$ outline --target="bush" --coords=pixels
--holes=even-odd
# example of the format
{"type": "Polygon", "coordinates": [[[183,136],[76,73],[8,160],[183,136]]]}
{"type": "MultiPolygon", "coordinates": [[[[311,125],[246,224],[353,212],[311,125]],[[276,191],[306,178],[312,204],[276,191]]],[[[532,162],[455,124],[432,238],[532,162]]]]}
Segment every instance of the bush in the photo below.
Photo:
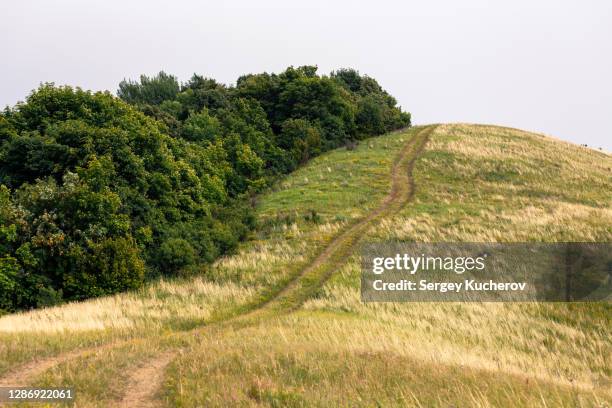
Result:
{"type": "Polygon", "coordinates": [[[159,265],[169,273],[175,273],[186,266],[193,265],[195,262],[197,257],[196,252],[190,243],[184,239],[176,238],[170,238],[163,243],[159,249],[159,265]]]}
{"type": "MultiPolygon", "coordinates": [[[[34,307],[58,296],[71,300],[106,294],[137,287],[143,283],[145,262],[151,276],[167,266],[153,253],[173,235],[167,233],[175,223],[191,223],[209,217],[214,207],[230,205],[230,189],[236,181],[238,173],[246,178],[257,173],[262,164],[240,145],[236,159],[221,145],[193,143],[164,134],[164,126],[107,93],[92,93],[66,87],[43,85],[22,103],[0,115],[3,135],[0,141],[0,180],[3,185],[1,201],[3,239],[0,257],[17,259],[17,277],[3,272],[3,286],[17,280],[22,294],[12,300],[12,308],[34,307]],[[32,264],[23,263],[16,252],[26,244],[31,250],[32,264]]],[[[183,255],[182,264],[195,264],[221,252],[220,248],[208,248],[206,254],[183,255]]],[[[209,222],[199,225],[210,230],[214,225],[209,222]]]]}

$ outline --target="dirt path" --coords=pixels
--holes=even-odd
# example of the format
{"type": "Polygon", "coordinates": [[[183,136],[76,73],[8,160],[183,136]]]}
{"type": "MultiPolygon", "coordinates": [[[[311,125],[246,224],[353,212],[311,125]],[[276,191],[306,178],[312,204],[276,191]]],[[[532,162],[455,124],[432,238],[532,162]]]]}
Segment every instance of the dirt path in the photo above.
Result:
{"type": "Polygon", "coordinates": [[[333,239],[317,257],[294,279],[269,301],[245,314],[238,317],[234,320],[246,319],[257,316],[294,310],[318,290],[324,283],[344,262],[354,251],[361,238],[376,221],[396,213],[410,201],[414,195],[415,185],[412,175],[414,164],[426,143],[435,126],[429,126],[424,128],[412,137],[405,145],[400,152],[394,163],[391,174],[391,190],[379,205],[356,223],[343,231],[333,239]]]}
{"type": "Polygon", "coordinates": [[[0,386],[14,386],[19,387],[28,385],[28,380],[39,375],[43,372],[61,362],[63,358],[68,359],[76,358],[83,352],[80,350],[57,356],[35,360],[18,367],[17,369],[11,370],[0,379],[0,386]]]}
{"type": "MultiPolygon", "coordinates": [[[[391,190],[378,207],[334,238],[316,258],[270,300],[247,312],[222,322],[215,328],[221,330],[222,326],[231,326],[235,329],[253,324],[263,319],[292,311],[296,309],[317,290],[321,287],[330,276],[339,268],[355,249],[356,245],[367,230],[379,219],[394,214],[413,198],[415,187],[412,172],[415,161],[425,145],[434,127],[426,127],[411,138],[401,151],[394,164],[391,175],[391,190]]],[[[163,354],[150,361],[144,366],[133,371],[125,391],[126,397],[120,406],[144,407],[155,406],[155,395],[162,383],[165,369],[172,359],[170,354],[163,354]]]]}
{"type": "Polygon", "coordinates": [[[118,343],[113,342],[107,344],[85,348],[70,351],[54,356],[41,358],[31,361],[5,373],[0,379],[0,386],[14,386],[19,387],[28,386],[31,380],[51,368],[66,361],[93,354],[115,347],[118,343]]]}
{"type": "Polygon", "coordinates": [[[145,363],[146,364],[134,370],[131,374],[129,383],[125,389],[123,400],[116,406],[125,408],[140,407],[152,407],[161,406],[161,402],[155,400],[156,393],[162,386],[166,366],[173,360],[175,353],[165,353],[145,363]]]}
{"type": "MultiPolygon", "coordinates": [[[[413,197],[415,186],[412,174],[414,164],[435,126],[428,126],[413,135],[400,152],[394,163],[391,175],[391,190],[378,207],[335,237],[316,258],[283,288],[266,302],[256,305],[245,313],[230,317],[226,320],[218,322],[216,329],[220,330],[227,325],[236,328],[252,324],[260,320],[293,311],[314,294],[353,252],[360,239],[374,223],[384,217],[395,214],[413,197]]],[[[148,361],[143,366],[135,368],[130,374],[120,406],[132,407],[147,406],[155,406],[155,394],[162,384],[166,366],[171,362],[176,353],[163,353],[148,361]]],[[[27,385],[34,378],[55,365],[98,351],[130,342],[139,342],[138,338],[116,343],[64,353],[56,356],[29,362],[0,377],[0,385],[22,386],[27,385]]],[[[209,325],[191,332],[211,329],[209,325]]]]}

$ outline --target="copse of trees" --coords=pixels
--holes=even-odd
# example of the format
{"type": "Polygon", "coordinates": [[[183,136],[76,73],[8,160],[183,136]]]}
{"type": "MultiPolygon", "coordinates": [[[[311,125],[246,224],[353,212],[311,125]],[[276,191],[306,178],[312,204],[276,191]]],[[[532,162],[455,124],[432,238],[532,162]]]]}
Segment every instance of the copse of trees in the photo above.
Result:
{"type": "Polygon", "coordinates": [[[410,115],[397,108],[396,101],[373,80],[352,70],[340,70],[328,76],[318,76],[314,67],[288,68],[284,73],[245,75],[230,87],[197,75],[181,85],[175,77],[162,72],[153,77],[141,76],[140,81],[122,81],[116,98],[106,91],[94,93],[75,88],[44,84],[22,102],[0,114],[0,311],[10,311],[103,295],[140,287],[147,278],[193,271],[236,247],[254,225],[250,197],[278,178],[320,153],[353,141],[410,125],[410,115]]]}
{"type": "MultiPolygon", "coordinates": [[[[205,125],[209,135],[225,138],[228,133],[236,133],[242,136],[243,142],[251,146],[261,159],[268,174],[281,174],[291,170],[318,153],[341,146],[348,141],[366,138],[411,125],[410,113],[400,111],[395,99],[382,89],[375,79],[361,75],[353,69],[343,69],[333,72],[328,76],[318,76],[316,66],[304,66],[296,68],[291,67],[279,74],[251,74],[239,77],[235,87],[227,87],[213,80],[194,75],[187,83],[180,85],[176,77],[162,72],[152,78],[141,76],[140,81],[124,81],[120,84],[118,93],[119,97],[136,106],[143,112],[165,123],[173,137],[194,138],[194,124],[199,120],[203,123],[202,113],[212,119],[213,123],[205,125]]],[[[198,135],[203,135],[206,129],[202,128],[198,135]]]]}
{"type": "Polygon", "coordinates": [[[0,138],[0,179],[3,185],[0,239],[1,260],[0,285],[6,286],[2,308],[22,308],[57,302],[63,299],[81,299],[138,287],[147,276],[170,275],[199,262],[209,262],[235,245],[247,232],[252,220],[247,208],[234,198],[234,191],[245,191],[249,182],[257,183],[261,172],[261,160],[244,145],[236,146],[231,142],[193,143],[167,135],[164,126],[131,106],[107,93],[92,93],[70,88],[44,85],[14,109],[6,111],[1,117],[0,138]]]}

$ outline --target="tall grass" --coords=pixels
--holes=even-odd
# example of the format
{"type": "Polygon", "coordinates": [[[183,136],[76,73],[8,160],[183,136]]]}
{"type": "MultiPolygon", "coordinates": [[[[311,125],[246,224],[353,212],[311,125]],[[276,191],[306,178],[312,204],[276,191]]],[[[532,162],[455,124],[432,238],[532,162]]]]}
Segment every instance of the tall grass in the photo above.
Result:
{"type": "MultiPolygon", "coordinates": [[[[242,307],[271,288],[283,284],[305,266],[331,238],[376,206],[389,190],[391,163],[411,133],[397,133],[360,144],[354,152],[341,149],[319,157],[281,182],[278,187],[262,196],[258,205],[259,229],[249,242],[242,245],[237,254],[220,260],[199,278],[156,283],[144,291],[0,318],[0,372],[35,355],[46,355],[121,336],[151,335],[142,341],[58,365],[36,381],[43,385],[74,383],[80,388],[80,406],[106,406],[121,397],[120,387],[129,371],[157,353],[180,346],[181,352],[169,368],[161,396],[167,406],[479,406],[484,407],[545,406],[590,407],[611,404],[612,308],[607,304],[490,304],[428,303],[362,304],[359,297],[359,256],[354,253],[297,313],[222,331],[204,330],[188,336],[165,338],[155,336],[163,331],[174,332],[208,322],[224,310],[242,307]]],[[[609,241],[612,237],[611,156],[537,135],[505,128],[459,124],[438,126],[414,170],[417,188],[413,202],[393,217],[382,218],[363,238],[366,242],[394,239],[409,241],[609,241]]]]}
{"type": "MultiPolygon", "coordinates": [[[[540,136],[507,128],[467,125],[444,125],[437,128],[415,170],[417,191],[414,202],[398,215],[384,220],[370,231],[370,241],[392,240],[438,242],[612,241],[611,156],[540,136]]],[[[393,354],[408,355],[422,361],[434,360],[442,366],[468,367],[496,374],[502,373],[540,381],[544,384],[591,391],[594,399],[610,400],[611,368],[608,360],[612,352],[612,307],[608,304],[446,304],[424,303],[396,304],[362,304],[359,297],[359,259],[355,256],[325,287],[323,295],[310,301],[304,308],[311,311],[324,310],[356,316],[359,323],[319,331],[330,336],[345,334],[349,343],[359,344],[361,349],[391,349],[393,354]]],[[[564,402],[573,405],[571,397],[564,402]]]]}
{"type": "Polygon", "coordinates": [[[198,277],[155,282],[139,291],[0,317],[0,374],[29,360],[58,354],[72,349],[113,342],[118,339],[152,336],[174,331],[190,329],[258,303],[262,295],[283,284],[302,269],[328,241],[353,219],[362,215],[385,194],[389,184],[389,175],[395,151],[388,149],[388,145],[402,146],[410,132],[386,135],[351,152],[341,149],[317,158],[282,181],[280,190],[272,190],[260,198],[257,208],[259,227],[257,233],[234,254],[221,259],[198,277]],[[349,180],[358,187],[357,192],[340,186],[342,180],[349,180]]]}

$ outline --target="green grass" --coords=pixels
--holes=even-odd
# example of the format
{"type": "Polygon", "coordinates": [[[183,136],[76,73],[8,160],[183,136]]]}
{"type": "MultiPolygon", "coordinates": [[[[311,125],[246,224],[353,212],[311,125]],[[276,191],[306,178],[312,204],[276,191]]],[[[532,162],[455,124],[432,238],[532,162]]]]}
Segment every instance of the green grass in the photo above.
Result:
{"type": "MultiPolygon", "coordinates": [[[[446,125],[438,127],[415,168],[417,188],[414,203],[395,216],[382,220],[376,228],[371,229],[367,241],[386,240],[444,242],[612,241],[612,229],[610,156],[524,132],[505,128],[468,125],[446,125]]],[[[580,384],[593,392],[591,404],[596,400],[610,400],[611,371],[607,357],[611,354],[612,307],[609,303],[589,304],[361,304],[357,291],[360,273],[358,257],[353,257],[325,286],[324,295],[307,303],[306,310],[350,313],[369,323],[368,329],[351,334],[351,341],[368,340],[366,333],[388,330],[395,334],[391,346],[396,354],[408,351],[421,354],[424,359],[441,352],[440,366],[459,365],[496,373],[518,374],[542,380],[553,390],[580,384]]],[[[550,405],[576,405],[570,394],[550,405]]],[[[427,399],[430,395],[424,390],[417,397],[427,399]]],[[[368,342],[366,348],[375,347],[368,342]]]]}
{"type": "MultiPolygon", "coordinates": [[[[176,336],[164,337],[210,322],[218,321],[247,311],[270,298],[298,273],[330,239],[352,223],[380,201],[389,188],[391,165],[399,148],[413,136],[416,129],[385,136],[362,144],[354,151],[338,150],[330,154],[334,161],[333,176],[341,178],[356,177],[355,181],[368,180],[362,190],[368,198],[365,207],[363,194],[339,194],[334,203],[348,212],[329,217],[329,203],[319,202],[305,204],[299,200],[284,208],[294,216],[289,224],[279,225],[272,215],[277,192],[272,191],[264,195],[258,207],[260,226],[256,237],[241,247],[239,254],[223,259],[202,275],[213,287],[199,288],[190,278],[163,282],[133,293],[52,308],[3,318],[0,322],[0,374],[35,358],[51,357],[71,350],[112,343],[123,344],[122,340],[136,339],[133,343],[158,339],[158,349],[183,345],[183,340],[176,336]],[[224,298],[222,304],[217,302],[218,297],[224,298]],[[313,210],[317,215],[315,220],[312,216],[313,210]]],[[[41,385],[51,381],[60,381],[79,371],[74,361],[59,365],[65,369],[46,375],[41,385]]],[[[108,361],[103,372],[108,381],[121,377],[125,367],[108,361]]],[[[283,181],[291,185],[318,171],[305,167],[283,181]]],[[[324,177],[305,186],[304,197],[323,188],[328,183],[324,177]]],[[[313,164],[327,168],[328,157],[314,160],[313,164]]],[[[311,294],[317,288],[307,279],[300,283],[302,288],[312,286],[311,294]]],[[[79,402],[84,404],[94,391],[82,393],[79,402]]],[[[308,296],[300,290],[298,299],[291,300],[300,302],[308,296]]],[[[96,357],[88,354],[83,361],[96,357]]],[[[337,186],[340,191],[347,191],[346,187],[337,186]]],[[[132,358],[137,361],[141,358],[134,354],[132,358]]]]}
{"type": "Polygon", "coordinates": [[[333,238],[345,232],[376,207],[389,191],[391,167],[401,147],[421,129],[414,129],[363,142],[354,152],[340,149],[321,156],[281,181],[278,186],[260,197],[257,209],[259,227],[251,240],[241,246],[237,254],[223,259],[202,273],[200,287],[191,279],[167,282],[133,294],[123,294],[96,305],[93,301],[0,318],[0,373],[38,355],[52,355],[83,346],[133,337],[107,355],[99,352],[60,364],[34,380],[41,385],[75,383],[79,388],[78,406],[107,406],[118,400],[131,371],[165,350],[180,351],[168,367],[160,399],[168,406],[501,406],[609,406],[612,401],[610,367],[612,315],[610,304],[362,304],[359,297],[359,259],[354,246],[358,240],[452,241],[608,241],[612,238],[611,179],[612,157],[590,150],[513,129],[471,125],[438,125],[414,169],[417,189],[412,203],[374,220],[370,229],[356,229],[320,268],[315,268],[256,318],[212,326],[206,324],[244,313],[269,300],[298,275],[333,238]],[[86,329],[92,323],[73,318],[85,309],[94,314],[101,329],[86,329]],[[292,314],[283,313],[305,302],[292,314]],[[186,331],[203,323],[202,330],[186,331]],[[41,321],[34,331],[32,321],[41,321]]]}

